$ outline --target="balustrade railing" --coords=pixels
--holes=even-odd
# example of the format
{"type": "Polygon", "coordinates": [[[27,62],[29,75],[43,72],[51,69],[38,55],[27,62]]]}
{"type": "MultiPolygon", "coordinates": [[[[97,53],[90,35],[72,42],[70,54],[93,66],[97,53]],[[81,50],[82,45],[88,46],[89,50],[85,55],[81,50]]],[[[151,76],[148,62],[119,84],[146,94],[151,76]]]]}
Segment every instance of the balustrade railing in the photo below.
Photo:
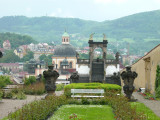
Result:
{"type": "Polygon", "coordinates": [[[77,64],[89,64],[90,62],[90,60],[88,59],[77,59],[77,64]]]}

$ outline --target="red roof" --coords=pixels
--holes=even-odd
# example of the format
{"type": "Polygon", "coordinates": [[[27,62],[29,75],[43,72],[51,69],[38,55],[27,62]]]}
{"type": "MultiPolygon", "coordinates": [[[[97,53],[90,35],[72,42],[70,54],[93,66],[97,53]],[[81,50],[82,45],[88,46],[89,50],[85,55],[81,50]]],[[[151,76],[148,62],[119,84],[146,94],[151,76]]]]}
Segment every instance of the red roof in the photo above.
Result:
{"type": "Polygon", "coordinates": [[[3,42],[10,43],[9,40],[6,40],[3,42]]]}
{"type": "Polygon", "coordinates": [[[0,66],[19,66],[19,64],[17,63],[0,63],[0,66]]]}

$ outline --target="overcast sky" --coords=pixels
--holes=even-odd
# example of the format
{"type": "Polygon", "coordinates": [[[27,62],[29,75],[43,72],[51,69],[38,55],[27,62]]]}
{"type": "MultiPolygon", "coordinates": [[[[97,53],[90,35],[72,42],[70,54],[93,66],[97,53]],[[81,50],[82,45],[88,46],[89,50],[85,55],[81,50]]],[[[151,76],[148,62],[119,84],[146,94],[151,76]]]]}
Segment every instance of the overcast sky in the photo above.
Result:
{"type": "Polygon", "coordinates": [[[41,16],[45,16],[66,17],[79,18],[81,19],[98,21],[111,20],[125,16],[141,12],[156,10],[160,9],[160,0],[0,0],[0,17],[7,16],[22,15],[30,17],[41,16]]]}

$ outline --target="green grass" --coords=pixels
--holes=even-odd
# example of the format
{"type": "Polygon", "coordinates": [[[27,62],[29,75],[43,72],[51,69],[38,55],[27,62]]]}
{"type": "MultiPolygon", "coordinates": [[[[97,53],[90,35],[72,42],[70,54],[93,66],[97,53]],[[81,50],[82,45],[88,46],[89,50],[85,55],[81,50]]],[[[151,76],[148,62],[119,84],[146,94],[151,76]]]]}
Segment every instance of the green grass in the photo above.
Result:
{"type": "Polygon", "coordinates": [[[98,89],[113,90],[121,90],[121,86],[114,84],[110,84],[96,83],[74,83],[67,85],[63,88],[66,89],[68,88],[69,89],[98,89]]]}
{"type": "Polygon", "coordinates": [[[135,102],[131,103],[132,108],[133,107],[136,107],[136,111],[138,112],[142,112],[147,116],[147,120],[160,120],[160,116],[159,118],[152,110],[147,107],[142,103],[136,102],[135,102]]]}
{"type": "MultiPolygon", "coordinates": [[[[114,117],[114,115],[112,111],[112,108],[106,105],[64,105],[60,107],[49,120],[72,120],[68,118],[71,116],[73,115],[71,114],[76,114],[78,119],[81,120],[115,120],[114,117]]],[[[76,120],[78,120],[77,118],[76,120]]]]}

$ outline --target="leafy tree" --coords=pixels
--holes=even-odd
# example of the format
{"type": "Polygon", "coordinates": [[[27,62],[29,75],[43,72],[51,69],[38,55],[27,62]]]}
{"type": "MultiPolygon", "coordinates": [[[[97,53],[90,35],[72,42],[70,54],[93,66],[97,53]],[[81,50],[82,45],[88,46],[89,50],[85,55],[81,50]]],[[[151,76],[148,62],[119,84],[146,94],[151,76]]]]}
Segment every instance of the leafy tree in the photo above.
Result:
{"type": "Polygon", "coordinates": [[[12,50],[7,50],[9,51],[6,51],[4,55],[0,60],[1,63],[9,63],[20,62],[20,58],[14,54],[12,50]]]}
{"type": "Polygon", "coordinates": [[[43,61],[48,62],[48,65],[51,65],[52,63],[52,55],[45,56],[47,55],[44,54],[40,56],[39,59],[39,60],[43,61]]]}
{"type": "Polygon", "coordinates": [[[156,77],[155,84],[155,88],[156,94],[154,95],[158,98],[160,98],[160,66],[158,65],[157,64],[156,77]]]}
{"type": "Polygon", "coordinates": [[[34,53],[32,51],[28,51],[26,55],[21,59],[23,62],[28,61],[29,61],[29,60],[34,58],[34,53]]]}
{"type": "Polygon", "coordinates": [[[2,76],[1,74],[0,79],[0,88],[2,88],[9,84],[10,84],[14,83],[10,80],[9,76],[2,76]]]}
{"type": "Polygon", "coordinates": [[[36,81],[36,77],[34,76],[29,76],[29,78],[25,78],[24,83],[25,85],[29,85],[35,83],[36,81]]]}
{"type": "Polygon", "coordinates": [[[160,66],[158,64],[157,66],[156,74],[155,87],[155,91],[159,86],[160,88],[160,66]]]}
{"type": "Polygon", "coordinates": [[[107,59],[115,59],[113,55],[109,54],[107,54],[107,59]]]}
{"type": "Polygon", "coordinates": [[[14,33],[7,32],[5,33],[0,33],[0,44],[2,45],[5,40],[9,40],[11,44],[11,48],[15,49],[16,48],[20,46],[21,45],[29,44],[32,43],[36,43],[35,39],[34,41],[33,38],[31,36],[27,35],[16,34],[14,33]]]}
{"type": "Polygon", "coordinates": [[[79,54],[81,60],[82,59],[89,59],[89,54],[87,54],[81,53],[83,54],[79,54]]]}

